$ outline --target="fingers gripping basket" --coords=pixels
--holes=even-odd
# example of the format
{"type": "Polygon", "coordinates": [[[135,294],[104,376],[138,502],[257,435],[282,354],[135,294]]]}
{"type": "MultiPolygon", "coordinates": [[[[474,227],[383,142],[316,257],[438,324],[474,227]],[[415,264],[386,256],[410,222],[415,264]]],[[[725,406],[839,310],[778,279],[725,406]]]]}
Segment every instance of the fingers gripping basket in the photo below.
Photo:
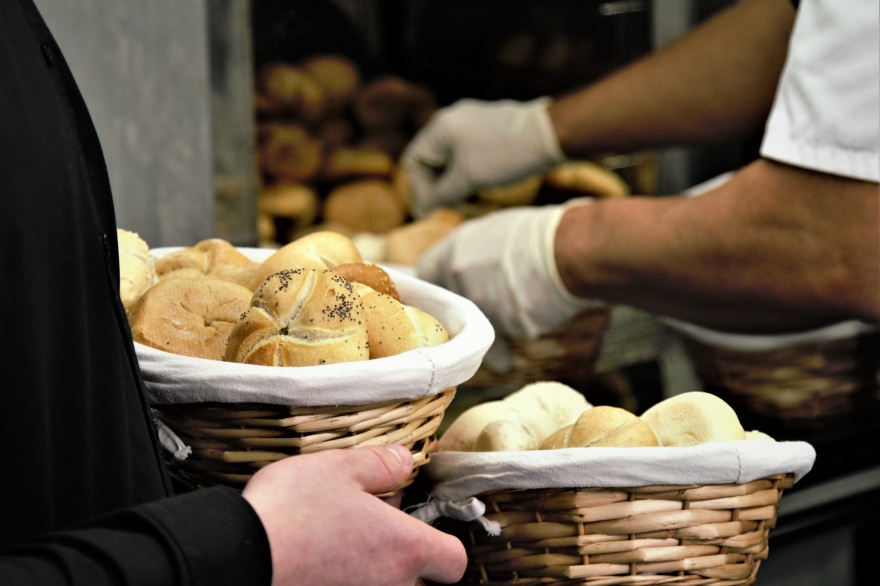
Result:
{"type": "Polygon", "coordinates": [[[729,442],[684,448],[589,448],[531,452],[469,453],[438,453],[425,471],[436,484],[430,500],[411,514],[427,521],[447,517],[437,525],[459,536],[468,550],[469,562],[464,583],[495,585],[621,585],[626,584],[741,585],[754,583],[761,561],[767,558],[769,530],[774,526],[782,493],[811,469],[816,454],[810,445],[802,442],[729,442]]]}
{"type": "MultiPolygon", "coordinates": [[[[458,386],[472,376],[493,339],[493,330],[483,315],[470,301],[410,276],[388,269],[404,303],[424,309],[438,319],[450,333],[450,341],[435,347],[418,349],[394,356],[366,361],[307,367],[271,367],[200,359],[168,353],[139,344],[135,345],[149,396],[160,427],[160,436],[169,453],[167,459],[172,474],[187,485],[197,487],[218,484],[241,488],[260,467],[289,456],[330,449],[401,443],[411,449],[415,462],[413,475],[402,487],[411,483],[418,470],[428,462],[436,444],[435,433],[458,386]]],[[[272,251],[243,249],[256,261],[272,251]]],[[[159,257],[169,249],[157,249],[154,253],[159,257]]]]}

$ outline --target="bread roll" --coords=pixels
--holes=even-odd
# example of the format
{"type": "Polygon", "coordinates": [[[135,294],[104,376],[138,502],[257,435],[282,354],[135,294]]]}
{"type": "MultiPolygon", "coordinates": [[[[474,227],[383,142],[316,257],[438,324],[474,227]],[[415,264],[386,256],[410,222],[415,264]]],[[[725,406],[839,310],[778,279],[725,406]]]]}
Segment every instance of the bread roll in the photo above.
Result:
{"type": "Polygon", "coordinates": [[[260,282],[258,272],[259,264],[252,261],[228,242],[218,237],[199,241],[195,246],[180,249],[164,256],[156,261],[156,272],[161,280],[171,277],[183,277],[208,276],[233,282],[243,286],[253,291],[260,282]]]}
{"type": "Polygon", "coordinates": [[[303,60],[299,65],[323,88],[328,110],[339,110],[350,102],[360,85],[361,81],[360,70],[354,62],[341,55],[316,55],[303,60]]]}
{"type": "Polygon", "coordinates": [[[193,278],[171,278],[162,280],[145,292],[133,308],[129,318],[133,339],[148,346],[181,355],[218,360],[223,360],[230,331],[250,303],[252,291],[233,282],[209,277],[193,278]]]}
{"type": "Polygon", "coordinates": [[[301,183],[294,183],[282,182],[263,188],[258,195],[259,210],[271,216],[295,220],[301,226],[312,224],[316,220],[319,202],[317,193],[311,186],[301,183]]]}
{"type": "Polygon", "coordinates": [[[337,181],[368,177],[389,178],[394,168],[394,162],[388,153],[375,147],[341,147],[334,150],[327,156],[321,171],[321,178],[328,181],[337,181]]]}
{"type": "Polygon", "coordinates": [[[557,431],[548,437],[542,445],[542,449],[549,449],[579,447],[646,447],[659,445],[658,439],[649,426],[633,413],[621,408],[610,406],[597,406],[583,412],[573,424],[557,431]]]}
{"type": "Polygon", "coordinates": [[[386,271],[376,264],[363,263],[348,263],[335,266],[332,270],[344,278],[350,281],[363,284],[380,293],[386,294],[400,302],[400,296],[394,283],[386,271]]]}
{"type": "Polygon", "coordinates": [[[745,432],[745,439],[749,441],[755,441],[774,442],[776,441],[773,437],[766,433],[762,432],[758,430],[749,430],[745,432]]]}
{"type": "Polygon", "coordinates": [[[642,414],[641,419],[651,427],[662,446],[687,446],[716,441],[733,441],[745,439],[745,432],[735,411],[722,399],[710,393],[699,391],[694,391],[672,396],[657,403],[642,414]]]}
{"type": "Polygon", "coordinates": [[[557,166],[546,175],[545,180],[548,186],[558,189],[601,198],[610,198],[623,197],[629,194],[629,186],[616,174],[594,163],[587,161],[570,161],[557,166]]]}
{"type": "Polygon", "coordinates": [[[327,98],[324,89],[314,76],[302,68],[289,63],[279,62],[272,62],[262,66],[257,75],[257,85],[258,93],[266,100],[280,109],[287,111],[307,122],[314,122],[323,116],[327,107],[327,98]]]}
{"type": "Polygon", "coordinates": [[[360,300],[353,290],[351,283],[329,270],[295,269],[275,273],[263,282],[254,294],[249,307],[232,329],[225,354],[225,361],[272,366],[308,366],[365,360],[369,358],[367,333],[360,300]]]}
{"type": "Polygon", "coordinates": [[[417,307],[406,305],[388,295],[379,292],[367,286],[356,283],[355,288],[361,300],[369,341],[369,358],[374,359],[397,355],[416,348],[431,347],[447,342],[450,338],[446,329],[436,318],[417,307]]]}
{"type": "Polygon", "coordinates": [[[117,229],[117,239],[120,274],[120,296],[127,314],[145,291],[154,285],[157,281],[154,258],[150,252],[148,245],[137,233],[122,229],[117,229]]]}
{"type": "Polygon", "coordinates": [[[550,381],[542,381],[525,386],[501,400],[485,402],[470,408],[455,419],[439,440],[439,449],[462,451],[502,451],[538,449],[546,438],[562,426],[572,423],[577,417],[592,406],[581,393],[561,383],[550,381]]]}
{"type": "Polygon", "coordinates": [[[388,181],[373,179],[368,179],[344,184],[332,190],[327,196],[324,206],[324,217],[328,222],[346,225],[355,232],[368,232],[382,234],[402,224],[407,214],[399,203],[388,181]]]}
{"type": "Polygon", "coordinates": [[[351,238],[365,262],[369,262],[378,263],[387,261],[387,248],[388,234],[375,234],[367,232],[359,232],[351,236],[351,238]]]}
{"type": "Polygon", "coordinates": [[[284,270],[304,268],[317,269],[331,269],[342,264],[363,262],[359,252],[350,238],[338,232],[323,230],[305,235],[278,249],[261,263],[257,272],[261,283],[272,274],[284,270]]]}
{"type": "Polygon", "coordinates": [[[506,207],[531,205],[534,202],[543,183],[544,179],[543,175],[535,175],[507,185],[485,188],[478,190],[476,194],[479,199],[491,203],[506,207]]]}
{"type": "Polygon", "coordinates": [[[274,123],[260,126],[260,139],[258,149],[258,158],[261,169],[279,181],[298,182],[308,181],[316,177],[320,171],[324,162],[323,146],[304,126],[295,123],[287,124],[274,123]]]}
{"type": "Polygon", "coordinates": [[[425,123],[436,108],[436,101],[432,93],[426,87],[416,84],[394,75],[384,75],[371,81],[362,88],[354,98],[353,109],[358,120],[367,131],[399,128],[409,126],[419,128],[425,123]]]}
{"type": "Polygon", "coordinates": [[[388,232],[386,255],[388,262],[410,266],[416,265],[423,254],[430,248],[442,240],[458,226],[465,221],[464,216],[454,210],[441,208],[434,211],[427,217],[396,228],[388,232]]]}

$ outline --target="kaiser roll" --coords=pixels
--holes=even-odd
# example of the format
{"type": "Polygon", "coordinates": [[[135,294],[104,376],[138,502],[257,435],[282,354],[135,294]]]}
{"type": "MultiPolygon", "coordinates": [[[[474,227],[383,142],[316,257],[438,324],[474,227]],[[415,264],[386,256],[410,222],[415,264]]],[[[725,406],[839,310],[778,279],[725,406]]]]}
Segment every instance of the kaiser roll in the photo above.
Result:
{"type": "Polygon", "coordinates": [[[146,242],[136,233],[122,229],[117,229],[117,237],[120,272],[120,295],[125,311],[129,313],[134,305],[144,292],[157,282],[157,276],[155,268],[155,261],[146,242]]]}
{"type": "Polygon", "coordinates": [[[252,293],[248,288],[230,281],[205,276],[193,278],[170,278],[162,280],[146,291],[132,309],[129,319],[133,340],[151,347],[181,355],[218,360],[222,360],[226,349],[228,336],[234,325],[248,306],[252,293]]]}
{"type": "Polygon", "coordinates": [[[362,262],[362,258],[357,248],[350,237],[335,231],[321,230],[300,237],[275,251],[261,263],[258,272],[260,283],[274,273],[285,270],[304,268],[317,269],[331,269],[342,264],[362,262]]]}
{"type": "Polygon", "coordinates": [[[350,282],[329,270],[301,268],[274,273],[262,283],[253,296],[249,307],[232,329],[225,354],[225,361],[274,366],[307,366],[367,360],[369,356],[367,332],[362,312],[362,305],[350,282]]]}
{"type": "Polygon", "coordinates": [[[177,277],[208,276],[237,283],[253,291],[259,283],[258,264],[252,261],[227,241],[215,237],[198,242],[195,246],[180,249],[166,255],[156,261],[156,271],[161,280],[173,276],[177,277]]]}

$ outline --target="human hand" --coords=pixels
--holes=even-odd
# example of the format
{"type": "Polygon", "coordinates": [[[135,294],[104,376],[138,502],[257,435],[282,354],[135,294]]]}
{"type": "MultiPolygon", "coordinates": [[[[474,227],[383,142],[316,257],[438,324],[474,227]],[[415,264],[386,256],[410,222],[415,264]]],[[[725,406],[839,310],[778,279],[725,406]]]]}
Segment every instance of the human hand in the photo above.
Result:
{"type": "Polygon", "coordinates": [[[419,578],[445,583],[454,583],[463,575],[467,560],[463,545],[457,538],[439,531],[373,495],[391,492],[408,478],[413,466],[412,455],[402,445],[383,446],[321,452],[296,456],[269,465],[257,472],[242,492],[262,521],[270,543],[273,565],[273,586],[294,584],[403,586],[413,586],[419,578]]]}
{"type": "Polygon", "coordinates": [[[583,204],[590,200],[578,199],[563,205],[513,208],[496,212],[462,224],[445,239],[425,253],[416,267],[418,276],[470,299],[482,310],[499,333],[514,337],[535,338],[555,328],[580,311],[603,304],[598,301],[579,298],[571,294],[562,282],[557,269],[555,257],[555,236],[560,219],[569,206],[583,204]]]}
{"type": "Polygon", "coordinates": [[[548,170],[565,159],[547,113],[548,99],[538,99],[527,102],[508,100],[489,102],[465,99],[436,112],[425,127],[411,142],[403,154],[402,163],[410,180],[412,213],[421,218],[435,208],[456,203],[480,188],[508,184],[531,175],[548,170]]]}

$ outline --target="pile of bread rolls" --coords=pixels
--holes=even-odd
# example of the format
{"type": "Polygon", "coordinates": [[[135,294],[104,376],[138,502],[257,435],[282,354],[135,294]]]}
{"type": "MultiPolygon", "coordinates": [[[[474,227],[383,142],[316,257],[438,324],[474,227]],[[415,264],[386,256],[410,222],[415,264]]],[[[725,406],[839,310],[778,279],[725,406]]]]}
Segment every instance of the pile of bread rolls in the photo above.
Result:
{"type": "Polygon", "coordinates": [[[590,405],[582,394],[559,382],[538,382],[527,385],[502,399],[479,404],[464,411],[453,421],[439,440],[439,449],[446,451],[509,451],[568,448],[613,447],[691,446],[704,443],[742,440],[775,441],[762,431],[745,431],[734,410],[722,399],[713,394],[700,391],[683,393],[660,401],[639,416],[619,407],[590,405]]]}
{"type": "Polygon", "coordinates": [[[418,308],[402,302],[392,279],[380,266],[364,262],[351,239],[337,232],[315,232],[281,247],[261,262],[254,261],[223,239],[209,239],[154,259],[146,243],[135,233],[120,229],[118,233],[121,277],[120,292],[135,341],[154,348],[186,356],[268,366],[304,366],[359,361],[395,355],[416,348],[440,345],[451,338],[437,318],[418,308]]]}
{"type": "Polygon", "coordinates": [[[353,239],[365,260],[413,266],[427,248],[439,241],[464,220],[504,207],[533,204],[542,190],[566,194],[559,199],[577,196],[618,197],[627,194],[630,188],[618,175],[591,161],[572,161],[544,174],[536,175],[508,185],[479,190],[466,202],[417,221],[410,212],[410,186],[399,159],[407,144],[437,109],[437,101],[429,87],[387,72],[366,80],[356,62],[340,54],[318,54],[293,62],[272,62],[261,65],[254,79],[260,189],[259,198],[259,233],[265,246],[281,246],[312,231],[337,231],[353,239]]]}

